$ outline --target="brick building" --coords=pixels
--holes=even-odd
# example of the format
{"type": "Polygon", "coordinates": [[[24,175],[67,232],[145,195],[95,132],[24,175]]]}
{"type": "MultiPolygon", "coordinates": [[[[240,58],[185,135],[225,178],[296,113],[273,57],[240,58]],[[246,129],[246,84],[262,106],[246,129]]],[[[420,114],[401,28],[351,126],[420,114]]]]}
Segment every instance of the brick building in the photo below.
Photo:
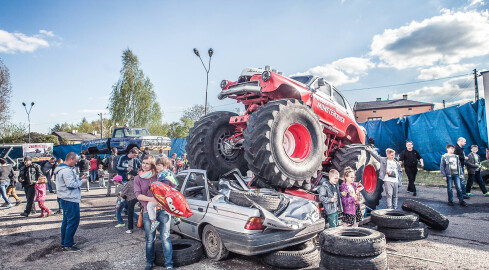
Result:
{"type": "Polygon", "coordinates": [[[356,122],[364,122],[370,120],[380,120],[384,121],[395,118],[422,113],[433,110],[434,104],[415,101],[407,99],[407,95],[403,95],[403,99],[393,100],[387,100],[383,101],[378,97],[376,101],[366,102],[356,102],[353,109],[355,114],[356,122]]]}

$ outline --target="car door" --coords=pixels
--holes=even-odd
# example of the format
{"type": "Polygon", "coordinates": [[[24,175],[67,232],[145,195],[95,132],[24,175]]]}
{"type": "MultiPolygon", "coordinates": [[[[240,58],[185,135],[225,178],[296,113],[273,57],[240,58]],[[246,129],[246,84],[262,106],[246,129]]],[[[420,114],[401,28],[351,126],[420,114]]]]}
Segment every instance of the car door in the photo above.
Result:
{"type": "Polygon", "coordinates": [[[326,123],[333,127],[337,127],[338,121],[334,111],[336,111],[335,104],[332,98],[332,90],[330,85],[326,81],[324,86],[318,87],[318,78],[316,81],[311,84],[311,88],[316,90],[313,94],[313,107],[314,111],[318,114],[321,120],[326,123]]]}
{"type": "Polygon", "coordinates": [[[209,204],[208,199],[209,197],[205,171],[199,171],[193,171],[189,172],[183,185],[180,191],[185,198],[189,206],[193,213],[191,217],[182,219],[180,225],[174,226],[174,230],[195,239],[199,239],[198,225],[205,215],[209,204]]]}
{"type": "Polygon", "coordinates": [[[122,153],[125,149],[124,148],[124,133],[123,129],[116,129],[110,142],[110,146],[112,147],[116,147],[118,151],[122,153]]]}

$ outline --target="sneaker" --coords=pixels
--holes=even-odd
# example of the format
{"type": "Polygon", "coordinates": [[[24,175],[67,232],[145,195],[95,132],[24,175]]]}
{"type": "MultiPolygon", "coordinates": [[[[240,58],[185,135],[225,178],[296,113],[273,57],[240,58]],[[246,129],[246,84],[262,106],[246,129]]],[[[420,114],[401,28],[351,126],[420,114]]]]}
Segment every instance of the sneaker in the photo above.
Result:
{"type": "Polygon", "coordinates": [[[466,205],[468,204],[464,201],[461,201],[459,204],[464,207],[468,206],[466,205]]]}
{"type": "Polygon", "coordinates": [[[471,196],[469,197],[474,196],[472,193],[467,193],[464,195],[469,196],[471,196]]]}
{"type": "Polygon", "coordinates": [[[37,217],[40,218],[44,217],[44,213],[42,213],[37,217]]]}
{"type": "Polygon", "coordinates": [[[6,209],[10,209],[13,205],[12,204],[8,204],[6,207],[6,209]]]}
{"type": "Polygon", "coordinates": [[[454,203],[450,201],[448,203],[449,206],[454,206],[454,203]]]}
{"type": "Polygon", "coordinates": [[[55,212],[54,215],[61,215],[62,213],[63,212],[59,210],[55,212]]]}
{"type": "Polygon", "coordinates": [[[6,207],[7,205],[7,203],[4,203],[0,206],[2,207],[6,207]]]}
{"type": "Polygon", "coordinates": [[[118,228],[123,227],[126,225],[124,224],[117,224],[115,227],[118,228]]]}
{"type": "Polygon", "coordinates": [[[17,206],[21,204],[21,203],[20,199],[19,201],[16,201],[15,206],[17,206]]]}
{"type": "Polygon", "coordinates": [[[180,224],[181,223],[181,219],[180,218],[176,218],[176,216],[173,220],[173,222],[175,226],[180,224]]]}
{"type": "Polygon", "coordinates": [[[75,246],[70,246],[72,247],[64,247],[62,248],[63,252],[77,252],[82,250],[80,249],[79,248],[75,246]]]}
{"type": "Polygon", "coordinates": [[[170,267],[166,267],[166,270],[172,270],[174,268],[170,267]]]}
{"type": "Polygon", "coordinates": [[[482,195],[486,196],[484,197],[489,197],[489,192],[486,193],[482,195]]]}
{"type": "Polygon", "coordinates": [[[19,215],[21,216],[28,217],[29,215],[27,213],[23,212],[19,215]]]}
{"type": "Polygon", "coordinates": [[[463,198],[466,199],[470,199],[470,196],[466,195],[464,195],[463,198]]]}
{"type": "Polygon", "coordinates": [[[47,213],[46,217],[49,217],[52,213],[52,211],[48,210],[47,213]]]}
{"type": "Polygon", "coordinates": [[[160,222],[155,220],[155,221],[152,222],[151,227],[150,233],[153,233],[157,228],[160,223],[160,222]]]}
{"type": "Polygon", "coordinates": [[[126,230],[125,232],[128,234],[132,234],[134,232],[131,230],[126,230]]]}

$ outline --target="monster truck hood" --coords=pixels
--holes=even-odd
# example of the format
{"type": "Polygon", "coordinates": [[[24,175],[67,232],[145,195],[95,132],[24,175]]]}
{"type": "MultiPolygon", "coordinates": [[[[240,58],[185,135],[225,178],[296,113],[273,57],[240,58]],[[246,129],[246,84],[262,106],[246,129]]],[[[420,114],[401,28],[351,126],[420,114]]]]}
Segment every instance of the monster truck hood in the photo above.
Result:
{"type": "Polygon", "coordinates": [[[252,76],[258,74],[262,74],[264,71],[264,69],[258,68],[253,68],[249,67],[242,70],[241,76],[252,76]]]}

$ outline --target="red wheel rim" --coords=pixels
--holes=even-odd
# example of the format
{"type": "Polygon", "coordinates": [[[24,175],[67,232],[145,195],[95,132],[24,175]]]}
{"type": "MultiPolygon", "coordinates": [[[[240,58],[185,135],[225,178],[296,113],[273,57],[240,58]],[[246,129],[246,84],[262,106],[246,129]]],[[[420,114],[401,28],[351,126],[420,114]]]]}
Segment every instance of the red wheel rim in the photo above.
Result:
{"type": "Polygon", "coordinates": [[[366,165],[363,175],[363,184],[365,189],[367,193],[371,193],[375,191],[377,183],[377,177],[375,168],[371,165],[366,165]]]}
{"type": "Polygon", "coordinates": [[[283,146],[285,151],[289,158],[295,161],[302,161],[306,159],[309,155],[311,151],[311,142],[312,142],[310,134],[306,127],[298,123],[292,125],[285,131],[283,141],[283,146]]]}

